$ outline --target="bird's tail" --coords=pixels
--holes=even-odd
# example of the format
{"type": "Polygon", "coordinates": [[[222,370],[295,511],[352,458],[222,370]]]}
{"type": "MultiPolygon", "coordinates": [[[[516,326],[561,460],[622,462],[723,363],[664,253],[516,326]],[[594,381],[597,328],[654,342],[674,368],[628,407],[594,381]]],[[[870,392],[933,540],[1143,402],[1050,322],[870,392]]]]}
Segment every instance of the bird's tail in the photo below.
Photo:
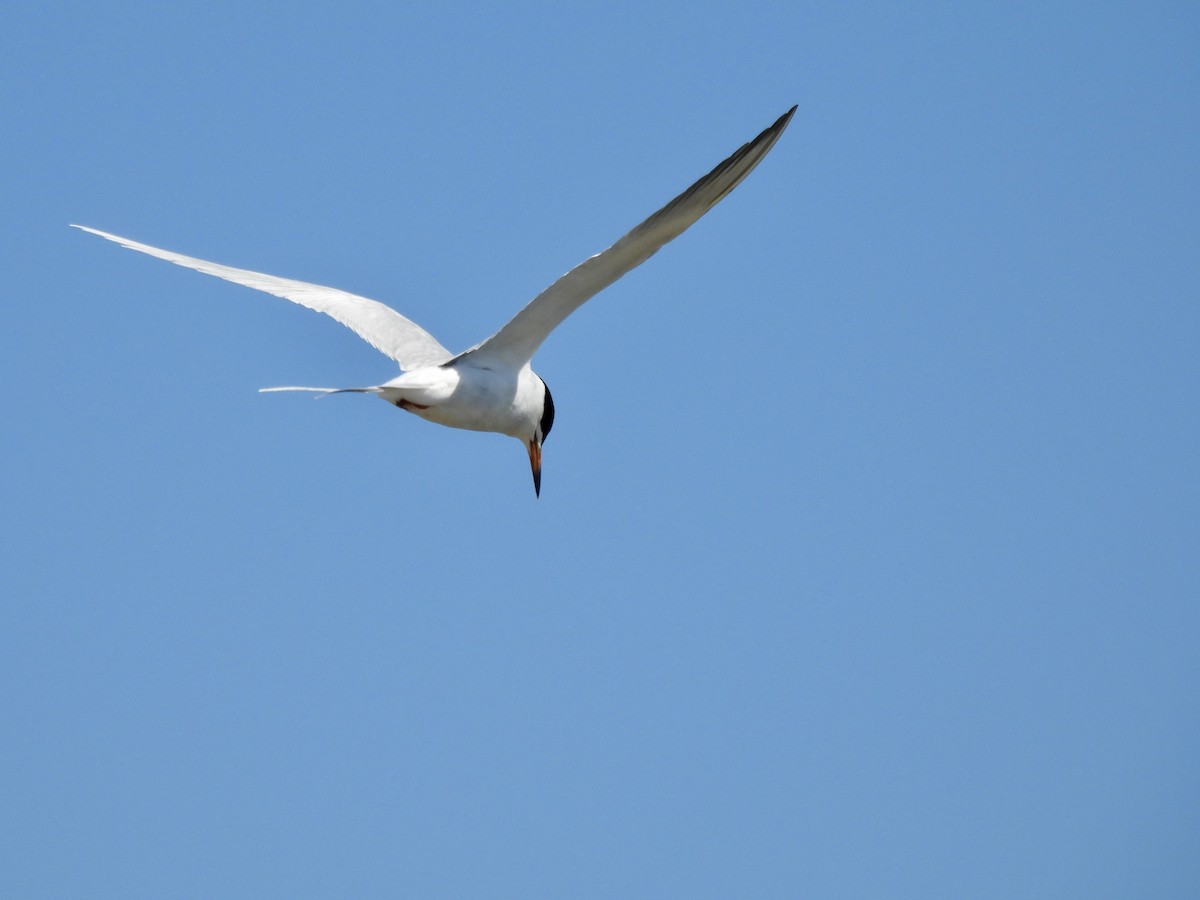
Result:
{"type": "Polygon", "coordinates": [[[260,388],[259,393],[274,392],[292,392],[296,391],[316,393],[320,397],[338,393],[367,393],[380,394],[382,389],[378,386],[346,388],[333,388],[289,386],[260,388]]]}

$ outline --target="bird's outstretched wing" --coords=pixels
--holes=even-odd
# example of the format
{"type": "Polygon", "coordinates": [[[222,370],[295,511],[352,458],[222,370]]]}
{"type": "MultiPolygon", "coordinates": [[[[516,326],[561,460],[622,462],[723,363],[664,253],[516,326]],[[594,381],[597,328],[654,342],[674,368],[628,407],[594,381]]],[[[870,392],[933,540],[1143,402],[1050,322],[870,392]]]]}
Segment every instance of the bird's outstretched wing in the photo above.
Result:
{"type": "Polygon", "coordinates": [[[738,185],[766,155],[783,132],[796,110],[795,106],[753,140],[745,144],[710,172],[607,249],[585,261],[561,277],[535,298],[495,334],[463,355],[479,360],[492,358],[514,367],[528,363],[544,339],[570,314],[594,295],[646,260],[668,242],[681,234],[738,185]]]}
{"type": "Polygon", "coordinates": [[[428,365],[441,365],[453,356],[428,332],[383,303],[332,288],[226,266],[156,248],[85,226],[73,226],[137,251],[207,274],[280,297],[328,315],[350,329],[374,347],[397,362],[405,370],[428,365]]]}

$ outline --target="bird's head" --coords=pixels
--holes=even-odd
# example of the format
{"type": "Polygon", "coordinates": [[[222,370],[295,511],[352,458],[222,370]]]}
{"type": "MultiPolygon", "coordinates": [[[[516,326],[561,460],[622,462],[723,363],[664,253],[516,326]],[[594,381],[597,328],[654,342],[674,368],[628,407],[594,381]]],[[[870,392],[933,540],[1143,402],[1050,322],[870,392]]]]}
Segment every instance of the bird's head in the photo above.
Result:
{"type": "Polygon", "coordinates": [[[540,496],[542,444],[550,432],[554,422],[555,410],[551,392],[542,380],[543,399],[541,413],[533,434],[527,441],[527,446],[535,488],[535,495],[540,496]]]}

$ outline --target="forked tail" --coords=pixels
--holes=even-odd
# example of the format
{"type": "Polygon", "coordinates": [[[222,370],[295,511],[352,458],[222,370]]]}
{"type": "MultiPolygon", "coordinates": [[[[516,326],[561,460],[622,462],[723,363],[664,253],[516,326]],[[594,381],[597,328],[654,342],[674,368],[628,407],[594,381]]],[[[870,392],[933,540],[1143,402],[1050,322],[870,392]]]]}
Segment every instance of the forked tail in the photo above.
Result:
{"type": "Polygon", "coordinates": [[[349,388],[333,388],[289,386],[260,388],[259,393],[276,392],[309,392],[324,396],[339,393],[370,393],[377,394],[381,393],[381,388],[377,386],[349,388]]]}

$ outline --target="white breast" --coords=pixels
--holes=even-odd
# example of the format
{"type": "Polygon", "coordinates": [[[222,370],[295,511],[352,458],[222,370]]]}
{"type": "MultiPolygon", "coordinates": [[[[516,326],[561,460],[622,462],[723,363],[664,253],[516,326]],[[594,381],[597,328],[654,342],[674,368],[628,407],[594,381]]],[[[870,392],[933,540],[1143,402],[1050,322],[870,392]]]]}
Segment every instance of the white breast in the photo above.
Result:
{"type": "Polygon", "coordinates": [[[455,365],[423,368],[407,372],[382,386],[381,395],[390,402],[409,401],[405,408],[417,415],[435,423],[468,430],[496,432],[526,440],[532,434],[541,411],[543,391],[540,379],[527,367],[519,371],[481,368],[465,363],[455,365]]]}

